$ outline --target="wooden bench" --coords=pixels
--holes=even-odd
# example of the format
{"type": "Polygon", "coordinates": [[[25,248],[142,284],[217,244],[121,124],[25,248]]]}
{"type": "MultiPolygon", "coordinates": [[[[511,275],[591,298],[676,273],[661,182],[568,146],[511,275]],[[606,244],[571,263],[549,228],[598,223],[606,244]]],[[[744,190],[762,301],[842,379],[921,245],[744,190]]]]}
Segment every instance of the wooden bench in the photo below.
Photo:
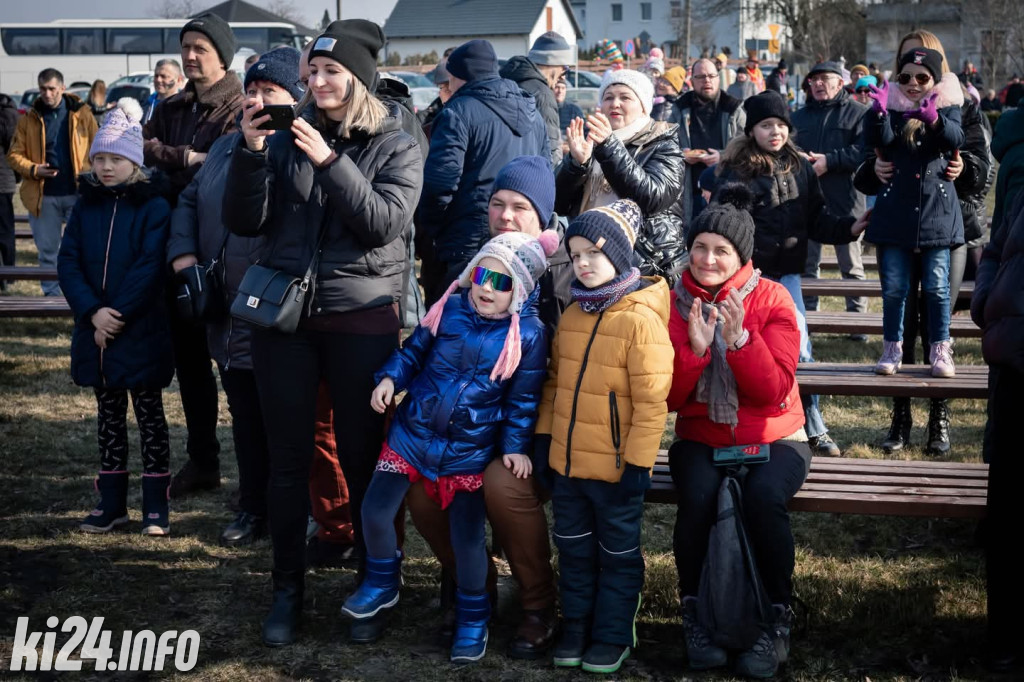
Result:
{"type": "Polygon", "coordinates": [[[32,232],[30,228],[21,228],[15,227],[15,239],[32,239],[32,232]]]}
{"type": "MultiPolygon", "coordinates": [[[[834,255],[823,255],[820,262],[820,269],[827,270],[838,271],[839,267],[838,258],[834,255]]],[[[863,266],[865,270],[877,270],[877,260],[875,256],[869,255],[863,255],[862,260],[863,266]]]]}
{"type": "MultiPolygon", "coordinates": [[[[834,458],[813,456],[809,475],[801,489],[790,503],[789,508],[794,511],[923,517],[976,518],[984,517],[987,497],[988,464],[971,463],[834,458]]],[[[660,451],[652,476],[652,486],[645,499],[650,502],[676,504],[678,499],[669,472],[667,451],[660,451]]]]}
{"type": "Polygon", "coordinates": [[[0,318],[31,317],[70,317],[72,313],[64,297],[24,296],[0,296],[0,318]]]}
{"type": "MultiPolygon", "coordinates": [[[[809,311],[806,316],[808,327],[811,333],[857,334],[882,335],[882,313],[837,312],[809,311]]],[[[969,317],[957,315],[950,319],[950,335],[955,338],[978,338],[982,337],[982,331],[969,317]]]]}
{"type": "Polygon", "coordinates": [[[22,280],[47,281],[56,280],[58,277],[56,268],[44,268],[36,266],[0,266],[0,280],[22,280]]]}
{"type": "MultiPolygon", "coordinates": [[[[801,279],[801,291],[805,296],[809,296],[878,297],[882,296],[880,280],[876,279],[856,280],[834,279],[801,279]]],[[[959,300],[969,301],[973,295],[974,281],[964,281],[959,291],[959,300]]]]}
{"type": "Polygon", "coordinates": [[[981,365],[957,365],[955,378],[932,378],[929,365],[905,365],[893,376],[882,376],[875,374],[871,365],[848,363],[799,363],[797,373],[797,379],[802,394],[891,397],[988,399],[988,367],[981,365]]]}

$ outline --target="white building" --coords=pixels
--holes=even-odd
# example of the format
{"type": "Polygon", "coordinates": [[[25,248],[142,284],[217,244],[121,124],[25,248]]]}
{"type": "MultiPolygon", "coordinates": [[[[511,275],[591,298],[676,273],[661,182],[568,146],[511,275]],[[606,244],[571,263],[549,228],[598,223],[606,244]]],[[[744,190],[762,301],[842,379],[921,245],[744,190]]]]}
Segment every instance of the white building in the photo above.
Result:
{"type": "Polygon", "coordinates": [[[416,54],[425,55],[431,52],[441,55],[446,48],[457,46],[471,39],[480,38],[491,42],[499,58],[508,58],[526,54],[536,38],[548,31],[559,32],[571,45],[583,35],[567,0],[398,0],[384,27],[388,41],[385,50],[385,56],[397,52],[402,58],[416,54]]]}

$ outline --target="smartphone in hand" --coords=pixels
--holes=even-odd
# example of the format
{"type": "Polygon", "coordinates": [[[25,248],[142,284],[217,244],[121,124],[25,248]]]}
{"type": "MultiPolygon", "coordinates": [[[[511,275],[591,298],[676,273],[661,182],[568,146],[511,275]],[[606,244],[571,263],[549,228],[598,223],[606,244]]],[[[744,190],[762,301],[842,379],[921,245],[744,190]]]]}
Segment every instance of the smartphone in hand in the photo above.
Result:
{"type": "Polygon", "coordinates": [[[259,125],[256,129],[267,130],[283,130],[290,129],[295,117],[294,107],[291,105],[266,105],[253,117],[261,117],[268,114],[270,115],[270,119],[259,125]]]}

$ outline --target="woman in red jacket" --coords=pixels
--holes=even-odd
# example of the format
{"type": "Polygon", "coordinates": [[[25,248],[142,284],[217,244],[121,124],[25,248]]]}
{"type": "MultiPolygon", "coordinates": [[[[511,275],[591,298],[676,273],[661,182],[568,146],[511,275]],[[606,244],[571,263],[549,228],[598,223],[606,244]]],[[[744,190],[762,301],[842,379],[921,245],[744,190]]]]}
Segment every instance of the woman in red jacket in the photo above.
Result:
{"type": "Polygon", "coordinates": [[[694,223],[688,236],[689,267],[675,287],[668,331],[676,352],[668,408],[677,412],[676,433],[679,439],[670,449],[670,471],[679,496],[674,545],[690,667],[700,669],[722,666],[728,661],[727,651],[713,644],[709,634],[696,620],[696,598],[710,530],[717,514],[717,497],[726,468],[714,465],[716,450],[738,446],[767,446],[769,461],[749,465],[743,484],[745,522],[766,592],[774,606],[775,620],[753,647],[736,657],[736,673],[749,677],[771,677],[788,655],[791,589],[795,552],[786,503],[800,489],[809,468],[810,453],[804,428],[804,415],[795,375],[801,341],[793,300],[781,284],[762,278],[751,264],[755,225],[748,211],[753,196],[744,185],[732,184],[721,190],[716,203],[708,207],[694,223]]]}

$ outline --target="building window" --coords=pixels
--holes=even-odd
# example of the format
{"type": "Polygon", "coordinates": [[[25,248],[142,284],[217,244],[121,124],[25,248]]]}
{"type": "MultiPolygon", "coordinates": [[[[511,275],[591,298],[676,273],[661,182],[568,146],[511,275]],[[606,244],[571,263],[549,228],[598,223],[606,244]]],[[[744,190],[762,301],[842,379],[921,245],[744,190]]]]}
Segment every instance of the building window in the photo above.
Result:
{"type": "Polygon", "coordinates": [[[640,2],[640,15],[641,21],[651,21],[652,17],[652,3],[648,2],[640,2]]]}
{"type": "Polygon", "coordinates": [[[670,19],[678,19],[682,17],[682,13],[681,0],[671,0],[670,5],[670,19]]]}
{"type": "Polygon", "coordinates": [[[612,3],[611,6],[612,22],[620,22],[623,20],[622,3],[612,3]]]}

